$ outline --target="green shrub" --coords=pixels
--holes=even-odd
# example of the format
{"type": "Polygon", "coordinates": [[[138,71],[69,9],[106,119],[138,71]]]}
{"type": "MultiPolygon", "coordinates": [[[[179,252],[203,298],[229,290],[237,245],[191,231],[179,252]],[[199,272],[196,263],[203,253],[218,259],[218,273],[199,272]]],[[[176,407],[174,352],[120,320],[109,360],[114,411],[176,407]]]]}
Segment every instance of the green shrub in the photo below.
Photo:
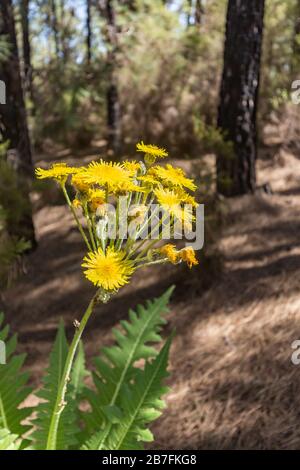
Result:
{"type": "Polygon", "coordinates": [[[24,215],[30,209],[28,201],[23,196],[23,188],[13,169],[6,161],[4,155],[8,144],[1,144],[0,147],[0,286],[8,286],[18,275],[22,267],[22,254],[30,248],[30,243],[23,237],[16,236],[20,229],[24,215]]]}
{"type": "Polygon", "coordinates": [[[201,143],[202,151],[206,153],[212,153],[219,154],[228,159],[234,158],[234,149],[232,141],[227,140],[222,131],[215,126],[206,124],[203,119],[198,118],[194,118],[194,132],[197,138],[201,143]]]}

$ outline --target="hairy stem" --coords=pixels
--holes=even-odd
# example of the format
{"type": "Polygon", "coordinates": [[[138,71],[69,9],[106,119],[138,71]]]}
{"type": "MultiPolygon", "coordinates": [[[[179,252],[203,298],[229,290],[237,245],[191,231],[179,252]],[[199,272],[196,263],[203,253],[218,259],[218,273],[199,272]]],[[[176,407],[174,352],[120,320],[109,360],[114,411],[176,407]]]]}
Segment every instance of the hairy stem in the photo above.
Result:
{"type": "Polygon", "coordinates": [[[57,440],[57,433],[61,415],[63,411],[66,404],[65,399],[67,388],[68,383],[74,359],[79,343],[81,337],[87,323],[92,313],[96,300],[98,294],[98,290],[97,292],[89,304],[76,331],[69,349],[60,383],[58,388],[56,402],[53,410],[48,434],[46,450],[56,450],[57,440]]]}
{"type": "Polygon", "coordinates": [[[90,244],[82,227],[78,218],[75,210],[70,199],[67,191],[65,185],[61,185],[65,198],[70,209],[75,220],[79,230],[84,240],[89,251],[92,251],[90,244]]]}
{"type": "Polygon", "coordinates": [[[87,222],[88,229],[90,238],[93,248],[94,251],[98,251],[97,250],[96,242],[95,242],[93,230],[92,223],[89,213],[87,205],[87,203],[84,203],[84,214],[86,218],[87,222]]]}

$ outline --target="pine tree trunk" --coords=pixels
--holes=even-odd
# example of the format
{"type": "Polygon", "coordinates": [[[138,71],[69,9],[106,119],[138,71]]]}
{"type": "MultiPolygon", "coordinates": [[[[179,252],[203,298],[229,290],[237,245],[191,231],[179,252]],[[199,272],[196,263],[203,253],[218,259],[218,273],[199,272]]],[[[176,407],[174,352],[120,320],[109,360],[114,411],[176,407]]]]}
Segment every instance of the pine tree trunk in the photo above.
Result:
{"type": "Polygon", "coordinates": [[[91,59],[91,47],[92,39],[91,20],[91,0],[86,0],[86,34],[87,34],[86,38],[87,58],[87,64],[90,65],[91,59]]]}
{"type": "Polygon", "coordinates": [[[223,132],[226,139],[234,143],[234,155],[229,158],[219,153],[217,159],[217,188],[219,192],[227,196],[239,195],[255,191],[256,181],[255,165],[257,154],[257,137],[256,120],[260,71],[264,13],[264,0],[229,0],[227,14],[225,47],[224,54],[224,64],[220,95],[220,101],[218,117],[218,126],[223,132]]]}
{"type": "Polygon", "coordinates": [[[58,59],[60,54],[59,39],[58,25],[57,14],[57,9],[56,2],[55,0],[51,0],[50,4],[51,12],[51,22],[54,39],[55,49],[56,59],[58,59]]]}
{"type": "Polygon", "coordinates": [[[33,101],[32,73],[31,56],[31,49],[29,33],[29,0],[21,0],[21,12],[22,34],[23,55],[24,65],[24,89],[28,92],[31,99],[33,101]]]}
{"type": "MultiPolygon", "coordinates": [[[[19,58],[16,37],[12,0],[1,0],[0,7],[0,34],[5,36],[10,46],[10,57],[5,61],[0,63],[0,80],[3,80],[6,85],[6,105],[0,105],[0,126],[1,136],[4,141],[9,141],[8,160],[14,167],[20,180],[20,187],[24,187],[24,197],[28,202],[28,207],[30,207],[28,186],[27,182],[32,178],[33,174],[32,156],[26,114],[20,72],[19,58]]],[[[31,241],[33,246],[35,245],[35,240],[31,209],[24,216],[17,233],[13,234],[31,241]]]]}
{"type": "Polygon", "coordinates": [[[107,36],[108,48],[107,60],[108,72],[107,107],[108,144],[108,149],[116,155],[119,153],[121,132],[120,125],[120,107],[118,91],[117,60],[117,46],[118,46],[116,21],[114,5],[113,4],[113,0],[106,0],[107,28],[108,32],[107,36]]]}
{"type": "Polygon", "coordinates": [[[204,12],[203,3],[202,5],[202,0],[196,0],[195,13],[195,25],[199,27],[201,26],[204,12]]]}
{"type": "MultiPolygon", "coordinates": [[[[60,0],[59,5],[59,14],[57,14],[58,20],[57,19],[58,29],[58,34],[60,51],[62,56],[63,64],[67,64],[70,59],[70,46],[69,41],[70,39],[69,32],[70,34],[68,20],[66,19],[65,12],[68,7],[68,3],[64,0],[60,0]]],[[[70,15],[75,16],[74,7],[70,6],[70,15]]]]}

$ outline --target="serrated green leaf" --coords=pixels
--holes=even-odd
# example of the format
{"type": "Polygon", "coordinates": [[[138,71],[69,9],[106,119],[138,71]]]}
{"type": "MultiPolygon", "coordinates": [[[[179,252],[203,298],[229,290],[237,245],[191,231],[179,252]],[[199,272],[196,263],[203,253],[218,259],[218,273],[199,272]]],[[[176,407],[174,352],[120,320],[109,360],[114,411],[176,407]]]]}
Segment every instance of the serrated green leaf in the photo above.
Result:
{"type": "MultiPolygon", "coordinates": [[[[48,435],[51,419],[56,402],[57,392],[62,376],[68,352],[68,345],[65,334],[63,323],[61,322],[57,333],[53,349],[50,355],[50,363],[43,381],[43,387],[36,395],[44,400],[37,406],[37,418],[33,421],[36,428],[31,437],[34,443],[34,448],[40,450],[46,449],[48,435]]],[[[76,403],[74,400],[74,391],[70,383],[66,396],[66,403],[62,405],[61,416],[57,432],[57,450],[65,450],[77,444],[76,435],[79,431],[76,421],[76,403]]]]}
{"type": "Polygon", "coordinates": [[[154,439],[152,432],[148,429],[141,429],[137,434],[137,440],[139,441],[148,442],[152,442],[154,439]]]}
{"type": "Polygon", "coordinates": [[[115,405],[109,405],[103,407],[103,411],[108,421],[114,424],[118,423],[121,421],[123,414],[120,408],[119,408],[115,405]]]}
{"type": "Polygon", "coordinates": [[[151,362],[146,363],[144,370],[138,370],[134,383],[127,384],[123,391],[120,401],[122,405],[123,415],[122,420],[118,423],[105,428],[97,432],[83,447],[84,450],[138,450],[142,449],[141,441],[148,442],[153,441],[153,434],[145,427],[151,422],[158,417],[165,404],[160,398],[169,389],[161,384],[167,376],[167,366],[169,350],[172,339],[171,336],[167,341],[158,356],[151,362]]]}
{"type": "Polygon", "coordinates": [[[73,398],[79,400],[84,387],[84,381],[85,377],[89,374],[85,366],[85,358],[84,349],[82,341],[80,341],[77,352],[74,362],[71,374],[71,382],[72,388],[73,398]]]}
{"type": "MultiPolygon", "coordinates": [[[[114,329],[114,336],[117,344],[111,347],[102,349],[102,356],[94,361],[96,366],[96,372],[93,376],[94,382],[96,387],[96,391],[86,390],[85,397],[91,405],[92,413],[86,413],[84,419],[88,430],[90,434],[96,434],[99,429],[103,428],[108,421],[108,417],[104,411],[107,406],[119,406],[120,398],[124,392],[124,388],[130,381],[134,379],[138,369],[134,366],[135,362],[141,359],[147,360],[157,355],[157,351],[150,343],[162,341],[159,333],[162,327],[166,322],[163,316],[167,311],[167,305],[173,289],[171,288],[159,298],[152,301],[147,301],[146,307],[139,305],[136,312],[129,310],[129,317],[130,321],[121,321],[124,332],[114,329]]],[[[106,427],[106,431],[109,436],[111,423],[106,427]]],[[[103,440],[106,440],[104,433],[103,440]]]]}
{"type": "MultiPolygon", "coordinates": [[[[21,424],[32,412],[32,408],[29,407],[20,409],[19,407],[33,390],[27,386],[29,374],[21,372],[22,367],[24,363],[26,354],[16,355],[14,353],[16,348],[17,342],[16,336],[9,337],[9,326],[4,326],[0,332],[0,339],[6,342],[6,364],[0,364],[0,430],[4,429],[12,435],[21,436],[29,430],[29,426],[21,424]]],[[[3,312],[0,315],[0,326],[3,325],[4,319],[3,312]]]]}
{"type": "Polygon", "coordinates": [[[1,429],[0,430],[0,451],[7,450],[19,450],[21,442],[18,435],[10,433],[9,429],[3,428],[1,429]]]}

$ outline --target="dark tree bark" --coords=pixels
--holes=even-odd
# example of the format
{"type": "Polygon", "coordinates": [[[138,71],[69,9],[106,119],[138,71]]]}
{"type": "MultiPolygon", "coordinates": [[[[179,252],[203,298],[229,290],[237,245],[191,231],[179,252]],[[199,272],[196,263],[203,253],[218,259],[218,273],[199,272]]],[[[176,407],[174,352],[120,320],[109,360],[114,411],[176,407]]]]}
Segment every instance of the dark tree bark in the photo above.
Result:
{"type": "Polygon", "coordinates": [[[24,83],[26,90],[28,90],[31,97],[32,97],[32,77],[31,54],[31,49],[29,33],[29,0],[21,0],[21,12],[22,34],[23,55],[24,65],[24,83]]]}
{"type": "Polygon", "coordinates": [[[229,0],[228,4],[224,58],[224,64],[220,95],[220,101],[218,117],[218,126],[224,134],[225,138],[233,143],[235,155],[229,158],[221,154],[217,156],[217,188],[219,192],[227,196],[239,195],[255,191],[256,177],[255,167],[257,152],[257,137],[256,120],[260,71],[264,13],[264,0],[229,0]]]}
{"type": "MultiPolygon", "coordinates": [[[[33,104],[34,104],[33,73],[33,70],[31,60],[31,49],[30,36],[29,13],[29,8],[30,0],[21,0],[21,12],[22,34],[23,57],[24,63],[24,91],[29,94],[29,96],[33,104]]],[[[34,116],[34,107],[31,112],[34,116]]]]}
{"type": "Polygon", "coordinates": [[[56,58],[59,58],[60,53],[59,40],[58,22],[57,17],[57,9],[56,2],[55,0],[51,0],[50,4],[51,12],[51,22],[54,39],[55,46],[55,50],[56,58]]]}
{"type": "MultiPolygon", "coordinates": [[[[15,28],[12,0],[1,0],[0,7],[0,34],[7,38],[10,46],[10,53],[9,58],[5,61],[0,63],[0,80],[3,80],[6,85],[6,105],[0,105],[0,128],[1,136],[4,141],[9,141],[8,160],[14,167],[20,180],[20,184],[24,189],[24,198],[28,200],[28,207],[30,207],[28,186],[27,181],[32,178],[33,174],[32,156],[29,136],[27,124],[27,120],[22,87],[18,51],[15,28]]],[[[18,233],[13,235],[23,236],[35,246],[35,239],[32,219],[31,210],[24,214],[24,219],[18,228],[18,233]]]]}
{"type": "Polygon", "coordinates": [[[117,49],[118,45],[117,30],[115,10],[113,0],[106,0],[107,31],[107,38],[108,52],[107,56],[108,76],[107,103],[107,115],[108,137],[108,149],[116,155],[119,153],[120,147],[121,130],[120,125],[120,107],[118,89],[117,62],[117,49]]]}
{"type": "Polygon", "coordinates": [[[92,39],[91,20],[91,0],[86,0],[86,38],[87,58],[87,64],[89,65],[91,61],[91,53],[92,39]]]}
{"type": "Polygon", "coordinates": [[[60,15],[58,15],[58,36],[60,40],[60,50],[62,59],[64,64],[66,64],[70,61],[71,55],[71,49],[70,42],[72,38],[72,30],[71,25],[72,19],[75,15],[75,10],[73,6],[68,7],[68,3],[64,0],[60,0],[60,15]],[[68,10],[68,14],[65,15],[66,10],[68,10]]]}
{"type": "Polygon", "coordinates": [[[203,16],[204,12],[204,8],[202,2],[202,0],[196,0],[195,11],[195,25],[199,27],[202,25],[203,16]]]}

